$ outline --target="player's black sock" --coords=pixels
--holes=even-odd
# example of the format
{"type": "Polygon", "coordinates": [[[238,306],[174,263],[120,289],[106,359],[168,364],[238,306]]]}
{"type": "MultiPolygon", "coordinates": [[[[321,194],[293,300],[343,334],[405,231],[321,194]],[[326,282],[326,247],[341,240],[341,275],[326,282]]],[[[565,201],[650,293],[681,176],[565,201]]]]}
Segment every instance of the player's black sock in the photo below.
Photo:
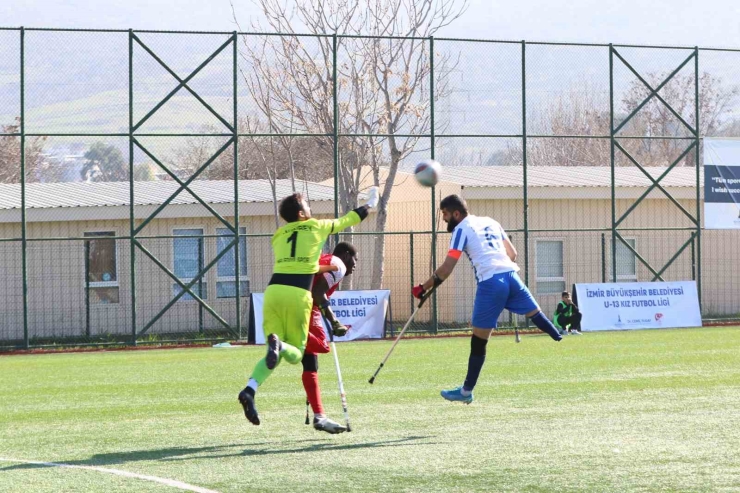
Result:
{"type": "Polygon", "coordinates": [[[556,341],[561,341],[562,337],[557,329],[547,317],[540,311],[535,316],[531,317],[532,322],[541,330],[549,335],[552,339],[556,341]]]}
{"type": "Polygon", "coordinates": [[[486,346],[489,340],[485,339],[485,340],[473,335],[471,338],[471,349],[469,359],[467,375],[463,387],[467,391],[472,391],[476,384],[482,368],[484,364],[486,356],[486,346]]]}

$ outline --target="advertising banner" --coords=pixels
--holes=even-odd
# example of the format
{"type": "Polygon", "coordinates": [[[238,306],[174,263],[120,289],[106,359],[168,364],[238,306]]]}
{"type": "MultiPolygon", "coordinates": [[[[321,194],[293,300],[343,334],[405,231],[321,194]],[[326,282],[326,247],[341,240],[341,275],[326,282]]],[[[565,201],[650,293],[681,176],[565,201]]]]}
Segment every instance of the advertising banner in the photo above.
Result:
{"type": "MultiPolygon", "coordinates": [[[[390,290],[371,290],[367,291],[336,291],[330,298],[331,307],[338,320],[350,329],[344,337],[335,337],[335,342],[339,342],[360,339],[375,339],[382,338],[383,334],[390,295],[390,290]]],[[[252,293],[252,310],[255,344],[265,344],[265,338],[263,330],[263,309],[264,293],[252,293]]]]}
{"type": "Polygon", "coordinates": [[[695,280],[675,282],[590,283],[576,284],[577,304],[583,316],[581,324],[583,331],[618,330],[657,328],[698,327],[702,325],[695,280]]]}
{"type": "Polygon", "coordinates": [[[709,229],[740,229],[740,140],[728,139],[711,139],[705,138],[703,151],[704,161],[704,184],[705,188],[704,199],[704,228],[709,229]]]}

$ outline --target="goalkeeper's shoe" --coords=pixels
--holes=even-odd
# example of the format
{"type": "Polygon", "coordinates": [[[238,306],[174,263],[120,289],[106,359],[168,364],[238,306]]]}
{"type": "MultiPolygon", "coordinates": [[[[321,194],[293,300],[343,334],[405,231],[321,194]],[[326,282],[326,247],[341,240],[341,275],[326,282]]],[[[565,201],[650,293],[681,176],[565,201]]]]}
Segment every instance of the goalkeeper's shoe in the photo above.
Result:
{"type": "Polygon", "coordinates": [[[448,390],[442,390],[441,395],[445,400],[456,402],[462,402],[466,404],[472,403],[474,399],[472,391],[465,395],[463,393],[463,387],[461,386],[454,389],[448,390]]]}
{"type": "Polygon", "coordinates": [[[314,417],[313,424],[314,429],[332,434],[338,434],[347,431],[346,427],[326,417],[314,417]]]}
{"type": "Polygon", "coordinates": [[[279,354],[282,347],[281,341],[276,334],[270,334],[267,339],[267,352],[265,360],[266,365],[269,370],[272,370],[276,367],[279,360],[279,354]]]}
{"type": "Polygon", "coordinates": [[[259,417],[254,402],[254,393],[250,391],[251,389],[246,388],[240,392],[238,396],[238,399],[243,408],[246,417],[252,424],[256,425],[260,425],[259,417]]]}

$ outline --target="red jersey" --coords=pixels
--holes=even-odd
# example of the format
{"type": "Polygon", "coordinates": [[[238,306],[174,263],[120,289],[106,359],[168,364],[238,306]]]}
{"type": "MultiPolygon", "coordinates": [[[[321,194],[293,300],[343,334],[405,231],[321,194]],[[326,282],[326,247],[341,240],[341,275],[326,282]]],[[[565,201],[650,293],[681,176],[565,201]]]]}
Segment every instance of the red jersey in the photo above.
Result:
{"type": "MultiPolygon", "coordinates": [[[[324,273],[323,275],[329,287],[329,289],[326,294],[328,298],[335,292],[346,273],[346,267],[341,259],[330,254],[322,254],[319,259],[319,265],[335,265],[339,270],[324,273]]],[[[315,274],[313,285],[315,285],[317,278],[320,274],[315,274]]]]}

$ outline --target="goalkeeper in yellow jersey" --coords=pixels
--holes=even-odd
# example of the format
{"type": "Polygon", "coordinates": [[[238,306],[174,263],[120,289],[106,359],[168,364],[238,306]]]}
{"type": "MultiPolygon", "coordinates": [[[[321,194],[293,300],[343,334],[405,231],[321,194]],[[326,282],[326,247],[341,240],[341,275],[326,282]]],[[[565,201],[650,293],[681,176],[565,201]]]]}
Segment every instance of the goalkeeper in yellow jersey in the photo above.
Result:
{"type": "Polygon", "coordinates": [[[279,208],[280,216],[288,223],[275,232],[271,240],[275,261],[272,277],[264,294],[263,317],[263,329],[266,336],[267,355],[257,363],[246,386],[238,396],[246,417],[252,424],[259,425],[260,421],[254,401],[256,390],[270,375],[283,359],[293,365],[301,362],[309,333],[309,324],[313,302],[311,291],[314,276],[319,270],[319,258],[324,244],[329,236],[359,223],[367,217],[370,209],[378,206],[379,196],[377,187],[372,187],[366,204],[337,219],[319,220],[312,218],[310,207],[299,192],[282,199],[279,208]]]}

